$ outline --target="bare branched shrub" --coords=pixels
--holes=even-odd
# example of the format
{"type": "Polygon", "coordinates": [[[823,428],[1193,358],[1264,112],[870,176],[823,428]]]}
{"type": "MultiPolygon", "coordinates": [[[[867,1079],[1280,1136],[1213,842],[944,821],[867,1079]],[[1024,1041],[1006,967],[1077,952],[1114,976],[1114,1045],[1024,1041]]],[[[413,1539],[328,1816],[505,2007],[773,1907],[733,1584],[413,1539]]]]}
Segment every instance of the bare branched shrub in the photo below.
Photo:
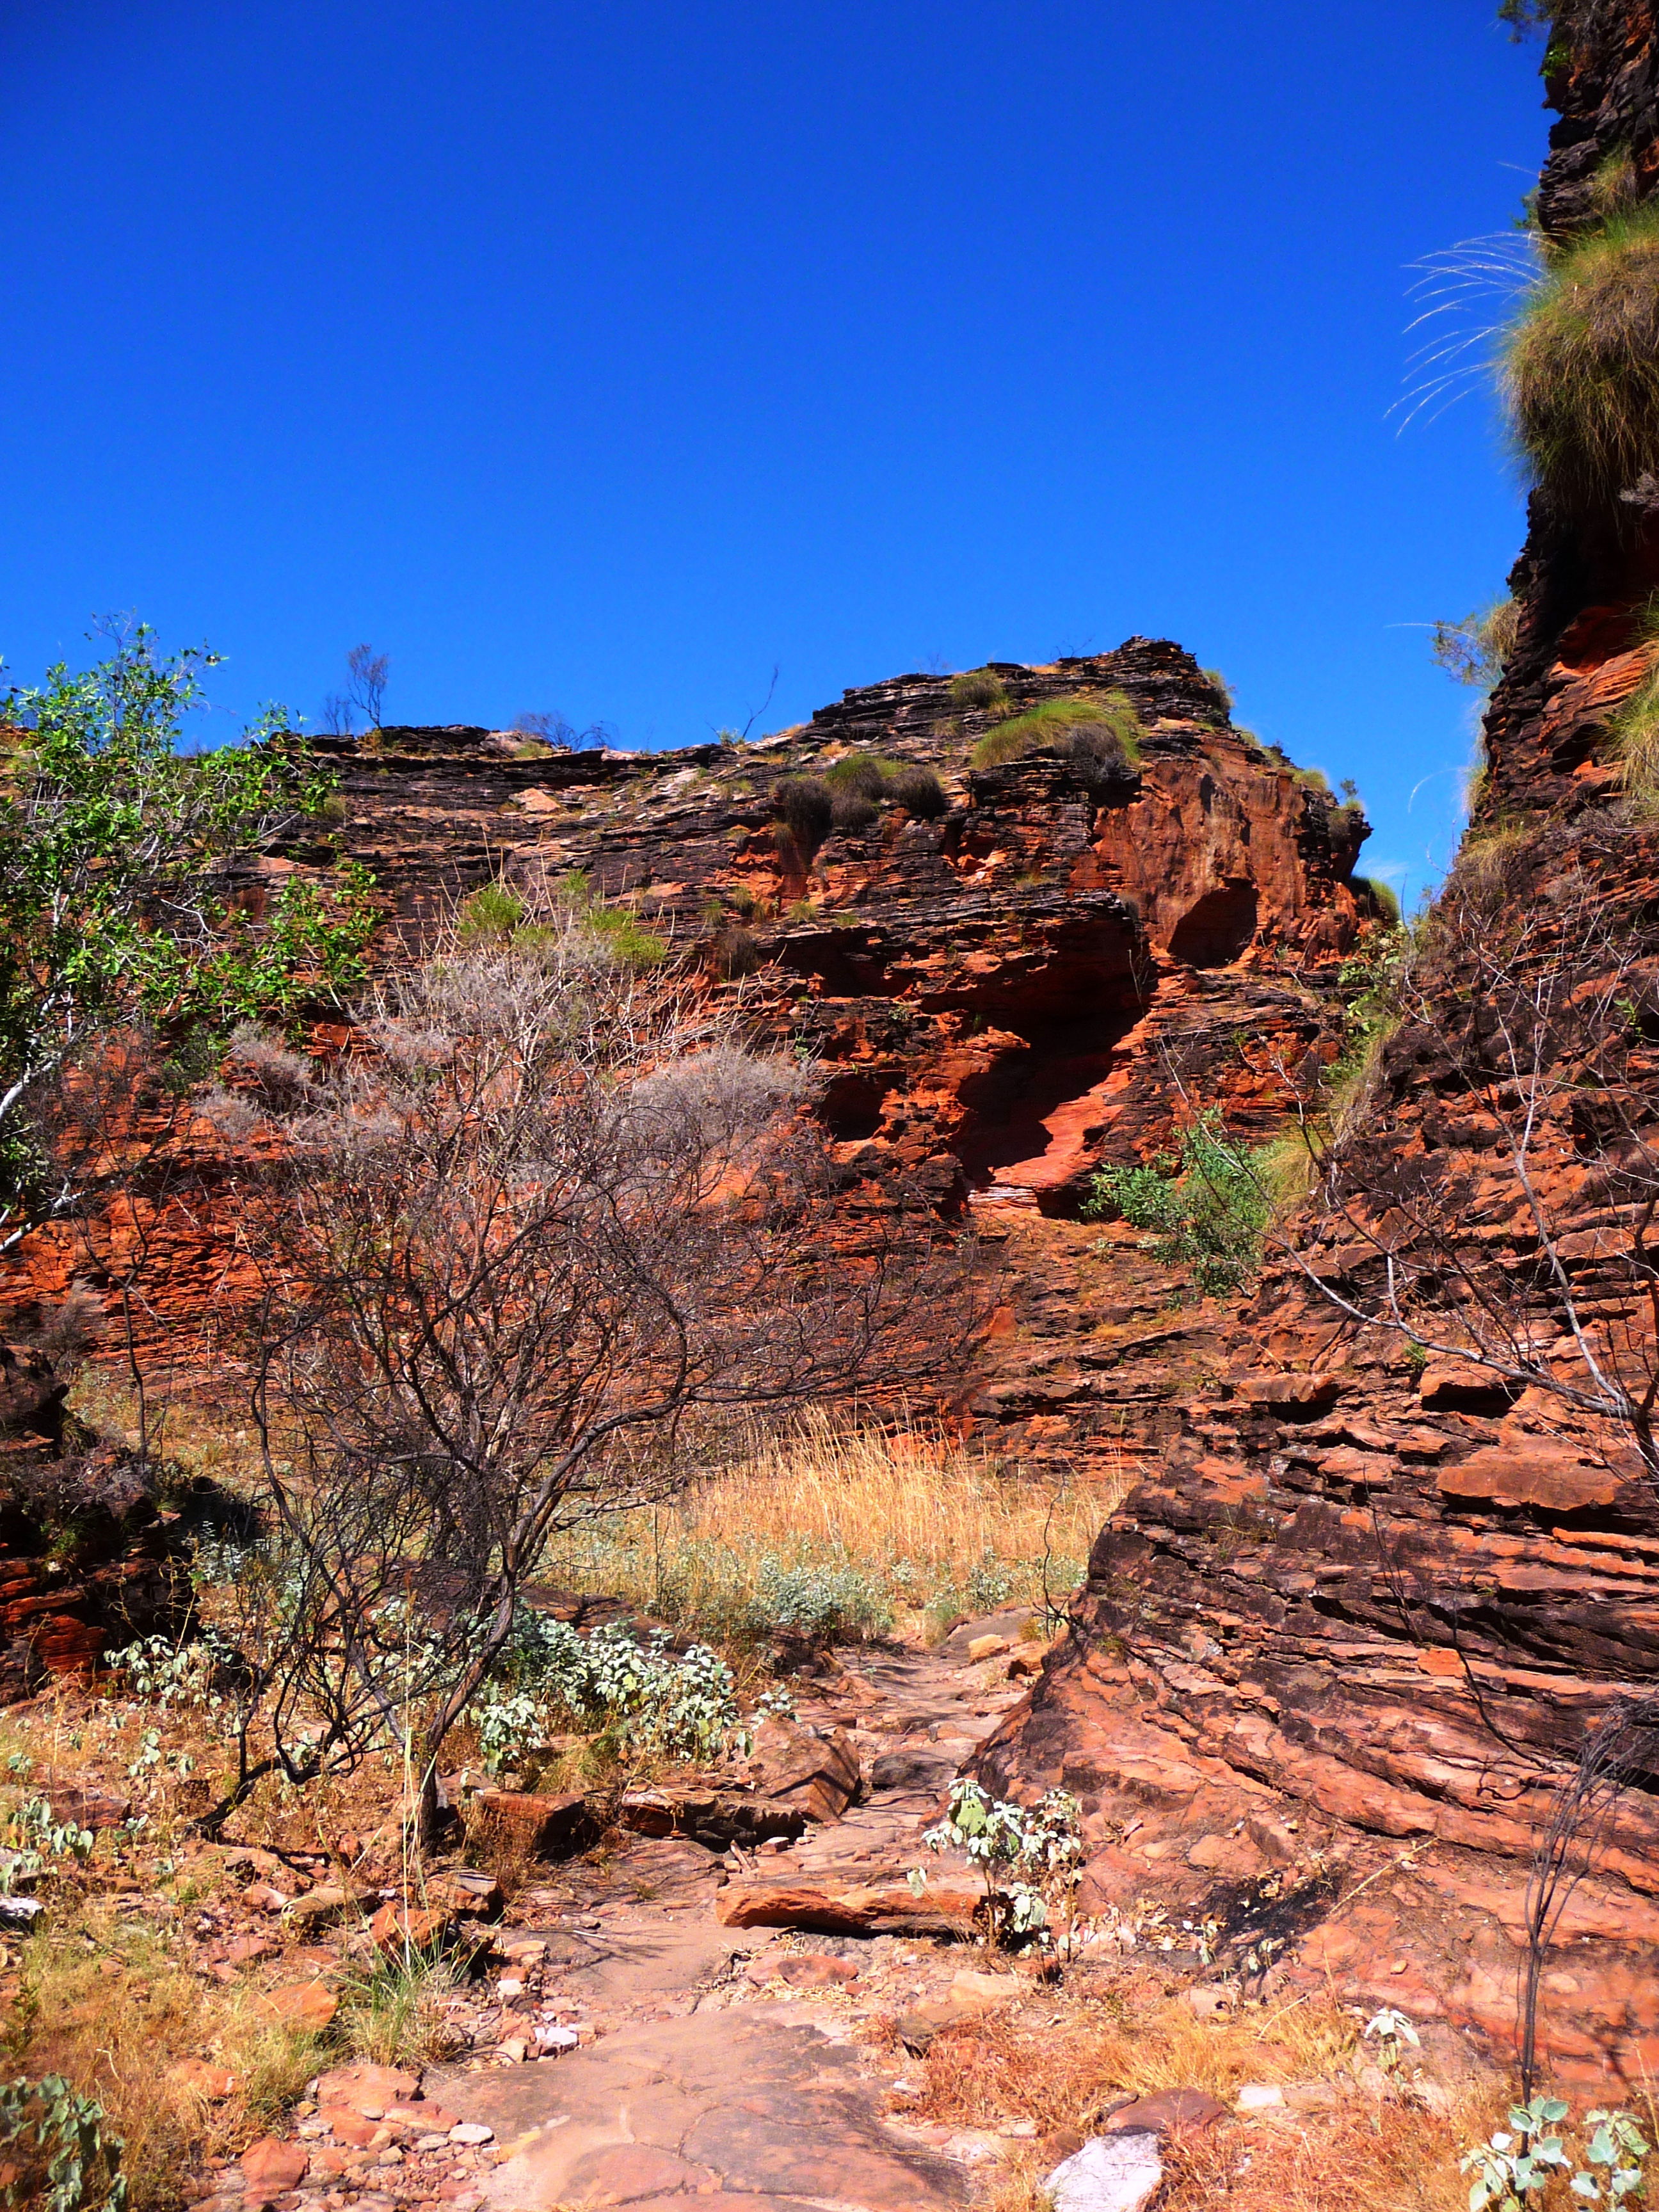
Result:
{"type": "Polygon", "coordinates": [[[578,1522],[669,1492],[758,1418],[948,1364],[965,1340],[964,1259],[933,1215],[903,1204],[848,1218],[842,1170],[800,1103],[800,1075],[720,1028],[688,980],[635,971],[572,915],[494,943],[455,942],[363,1011],[360,1048],[338,1060],[288,1127],[282,1163],[246,1190],[247,1219],[266,1289],[251,1347],[256,1413],[278,1527],[285,1620],[263,1684],[277,1760],[297,1777],[348,1764],[388,1740],[405,1747],[430,1830],[441,1746],[514,1637],[524,1591],[552,1537],[578,1522]]]}
{"type": "Polygon", "coordinates": [[[1650,1481],[1659,1479],[1659,1257],[1653,1237],[1659,1211],[1659,965],[1638,927],[1577,870],[1559,871],[1544,896],[1519,895],[1520,842],[1498,838],[1461,865],[1392,987],[1394,1030],[1382,1054],[1371,1107],[1322,1136],[1310,1121],[1314,1223],[1275,1241],[1320,1297],[1352,1323],[1395,1334],[1425,1356],[1468,1360],[1519,1391],[1541,1391],[1565,1413],[1606,1424],[1633,1449],[1650,1481]],[[1403,1141],[1389,1100],[1409,1097],[1429,1141],[1403,1141]]]}

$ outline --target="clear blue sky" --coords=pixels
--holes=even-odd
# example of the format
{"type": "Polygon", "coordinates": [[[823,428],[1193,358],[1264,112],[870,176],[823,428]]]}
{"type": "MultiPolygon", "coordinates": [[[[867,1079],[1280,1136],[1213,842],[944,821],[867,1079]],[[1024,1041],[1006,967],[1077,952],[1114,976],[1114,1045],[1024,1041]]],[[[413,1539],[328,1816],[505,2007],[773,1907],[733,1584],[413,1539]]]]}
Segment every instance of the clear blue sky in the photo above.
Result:
{"type": "Polygon", "coordinates": [[[1365,862],[1424,879],[1449,851],[1470,702],[1428,662],[1422,624],[1495,597],[1522,537],[1521,501],[1492,408],[1480,397],[1396,437],[1410,261],[1508,224],[1545,147],[1536,47],[1510,45],[1487,0],[1205,0],[837,1],[636,0],[0,0],[5,339],[0,349],[0,651],[21,680],[81,643],[94,611],[135,607],[172,643],[206,639],[229,657],[215,680],[224,733],[271,696],[314,720],[360,639],[391,654],[388,720],[505,723],[526,708],[614,722],[625,745],[672,747],[745,718],[781,666],[769,727],[890,672],[1103,648],[1136,631],[1176,636],[1234,681],[1240,717],[1304,762],[1358,779],[1378,829],[1365,862]]]}

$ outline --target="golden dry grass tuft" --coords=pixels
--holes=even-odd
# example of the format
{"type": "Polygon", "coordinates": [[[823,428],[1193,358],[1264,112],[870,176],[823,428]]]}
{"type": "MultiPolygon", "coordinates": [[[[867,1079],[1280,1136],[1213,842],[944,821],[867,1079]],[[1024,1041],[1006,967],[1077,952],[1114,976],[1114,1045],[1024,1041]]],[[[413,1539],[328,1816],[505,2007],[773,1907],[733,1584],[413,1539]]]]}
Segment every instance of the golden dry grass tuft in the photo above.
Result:
{"type": "Polygon", "coordinates": [[[933,1631],[957,1614],[1004,1604],[1064,1603],[1079,1581],[1100,1525],[1133,1483],[1127,1466],[1103,1481],[1064,1485],[957,1443],[939,1428],[913,1423],[887,1430],[842,1428],[816,1413],[786,1435],[760,1440],[738,1465],[692,1482],[677,1502],[574,1530],[556,1544],[546,1572],[580,1589],[617,1595],[659,1617],[738,1647],[763,1638],[781,1606],[842,1603],[846,1630],[884,1626],[933,1631]]]}
{"type": "Polygon", "coordinates": [[[1337,2092],[1334,2103],[1302,2115],[1285,2110],[1259,2122],[1232,2124],[1173,2148],[1160,2212],[1204,2212],[1222,2205],[1244,2212],[1462,2212],[1468,2189],[1455,2170],[1461,2148],[1491,2124],[1490,2098],[1443,2117],[1407,2103],[1376,2104],[1353,2089],[1356,2021],[1333,2004],[1300,2004],[1277,2015],[1250,2013],[1201,2023],[1179,2001],[1132,2011],[1125,2003],[1084,2003],[1040,2032],[1011,2014],[939,2036],[927,2051],[920,2108],[931,2120],[994,2130],[1012,2122],[1035,2125],[1038,2140],[1008,2167],[990,2212],[1049,2212],[1041,2177],[1099,2126],[1109,2109],[1127,2096],[1178,2087],[1202,2089],[1231,2105],[1243,2083],[1332,2082],[1337,2092]]]}
{"type": "Polygon", "coordinates": [[[276,2025],[253,1992],[206,1984],[183,1968],[166,1929],[122,1911],[113,1899],[96,1899],[69,1921],[39,1930],[22,1948],[20,1994],[8,2035],[9,2056],[18,2069],[35,2077],[58,2072],[103,2104],[112,2131],[125,2144],[123,2160],[135,2212],[167,2212],[178,2203],[178,2176],[204,2154],[234,2153],[289,2106],[320,2063],[317,2039],[276,2025]],[[209,2101],[177,2070],[184,2061],[201,2057],[224,2067],[236,2077],[237,2094],[222,2103],[209,2101]]]}

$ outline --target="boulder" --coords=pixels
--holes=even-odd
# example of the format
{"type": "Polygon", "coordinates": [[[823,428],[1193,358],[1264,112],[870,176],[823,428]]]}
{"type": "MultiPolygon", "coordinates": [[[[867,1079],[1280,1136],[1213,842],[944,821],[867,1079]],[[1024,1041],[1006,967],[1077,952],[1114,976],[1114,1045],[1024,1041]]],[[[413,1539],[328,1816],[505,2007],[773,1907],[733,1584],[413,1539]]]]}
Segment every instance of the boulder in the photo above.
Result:
{"type": "Polygon", "coordinates": [[[844,1729],[819,1730],[794,1721],[768,1719],[757,1729],[747,1774],[757,1793],[777,1806],[796,1809],[808,1820],[823,1823],[839,1819],[848,1805],[862,1795],[863,1779],[855,1747],[844,1729]]]}
{"type": "Polygon", "coordinates": [[[1146,2212],[1163,2185],[1164,2170],[1154,2132],[1121,2130],[1088,2140],[1076,2154],[1062,2161],[1047,2177],[1044,2184],[1055,2212],[1146,2212]]]}

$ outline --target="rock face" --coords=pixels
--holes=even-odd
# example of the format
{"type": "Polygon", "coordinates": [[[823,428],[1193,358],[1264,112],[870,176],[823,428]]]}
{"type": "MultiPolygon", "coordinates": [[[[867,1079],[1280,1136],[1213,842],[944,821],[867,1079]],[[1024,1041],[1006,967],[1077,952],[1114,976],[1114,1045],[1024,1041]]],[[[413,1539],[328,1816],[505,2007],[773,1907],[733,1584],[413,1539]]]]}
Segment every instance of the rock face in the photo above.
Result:
{"type": "Polygon", "coordinates": [[[85,1449],[65,1437],[61,1401],[66,1387],[43,1354],[0,1345],[0,1705],[30,1695],[53,1673],[82,1672],[96,1666],[104,1650],[153,1632],[175,1632],[187,1614],[190,1593],[188,1556],[178,1536],[176,1518],[159,1512],[144,1470],[112,1446],[85,1449]]]}
{"type": "MultiPolygon", "coordinates": [[[[1085,1176],[1103,1158],[1133,1159],[1158,1144],[1183,1113],[1181,1083],[1218,1099],[1244,1132],[1276,1127],[1299,1071],[1332,1058],[1342,1036],[1336,971],[1376,911],[1368,886],[1352,873],[1366,828],[1361,814],[1232,727],[1222,691],[1178,646],[1133,638],[1116,652],[1036,669],[997,667],[1005,696],[994,708],[963,707],[947,678],[917,674],[851,692],[805,726],[751,746],[712,745],[665,756],[564,753],[478,728],[386,729],[356,740],[319,740],[341,775],[340,852],[374,871],[392,929],[416,942],[457,897],[500,873],[513,880],[571,878],[703,962],[709,991],[738,999],[757,1031],[799,1051],[821,1074],[818,1108],[854,1173],[875,1180],[900,1165],[949,1209],[992,1196],[1030,1213],[1074,1218],[1085,1176]],[[1139,765],[1106,769],[1044,752],[984,770],[970,766],[972,744],[995,720],[1047,701],[1097,698],[1127,696],[1139,721],[1139,765]],[[946,803],[935,813],[888,799],[807,848],[781,830],[774,787],[864,751],[939,772],[946,803]]],[[[214,1314],[209,1190],[193,1188],[155,1232],[156,1311],[196,1328],[214,1314]]],[[[96,1290],[81,1246],[44,1235],[11,1304],[24,1320],[77,1278],[96,1290]]],[[[270,858],[270,879],[329,864],[327,849],[298,848],[270,858]]]]}
{"type": "MultiPolygon", "coordinates": [[[[1526,1879],[1538,1839],[1590,1729],[1622,1698],[1650,1692],[1659,1668],[1659,1506],[1626,1434],[1458,1361],[1413,1362],[1398,1336],[1351,1326],[1294,1266],[1268,1268],[1251,1306],[1208,1339],[1213,1371],[1140,1433],[1157,1464],[1097,1540],[1069,1641],[984,1764],[994,1781],[1022,1793],[1062,1781],[1079,1792],[1103,1849],[1093,1877],[1106,1899],[1162,1879],[1197,1905],[1206,1879],[1347,1869],[1286,1945],[1286,1971],[1482,2031],[1501,2055],[1512,2046],[1526,1879]]],[[[1490,774],[1443,910],[1510,915],[1572,910],[1626,938],[1638,977],[1651,973],[1659,835],[1621,796],[1607,720],[1651,665],[1635,634],[1659,574],[1659,515],[1640,502],[1570,523],[1539,497],[1515,576],[1520,639],[1486,721],[1490,774]]],[[[1359,1214],[1408,1201],[1420,1221],[1470,1224],[1522,1329],[1563,1310],[1520,1189],[1498,1203],[1506,1161],[1487,1103],[1434,1023],[1402,1027],[1388,1042],[1346,1161],[1346,1191],[1359,1214]]],[[[1563,2074],[1636,2075],[1659,2048],[1653,1947],[1659,1931],[1659,1803],[1650,1774],[1620,1800],[1545,1965],[1540,2045],[1563,2074]]],[[[1652,1320],[1629,1255],[1632,1224],[1597,1170],[1609,1145],[1659,1119],[1659,1060],[1640,1038],[1620,1055],[1619,1081],[1569,1060],[1551,1031],[1543,1065],[1559,1082],[1537,1190],[1580,1310],[1595,1328],[1626,1331],[1632,1368],[1652,1371],[1652,1320]]],[[[1568,5],[1557,20],[1548,89],[1560,112],[1539,203],[1544,225],[1559,237],[1589,217],[1589,181],[1609,155],[1631,149],[1644,191],[1659,180],[1652,9],[1615,3],[1568,5]]],[[[1468,928],[1443,923],[1423,958],[1429,1000],[1482,1020],[1486,971],[1468,928]]],[[[1377,1285],[1351,1228],[1310,1213],[1291,1229],[1315,1273],[1365,1308],[1377,1285]]]]}

